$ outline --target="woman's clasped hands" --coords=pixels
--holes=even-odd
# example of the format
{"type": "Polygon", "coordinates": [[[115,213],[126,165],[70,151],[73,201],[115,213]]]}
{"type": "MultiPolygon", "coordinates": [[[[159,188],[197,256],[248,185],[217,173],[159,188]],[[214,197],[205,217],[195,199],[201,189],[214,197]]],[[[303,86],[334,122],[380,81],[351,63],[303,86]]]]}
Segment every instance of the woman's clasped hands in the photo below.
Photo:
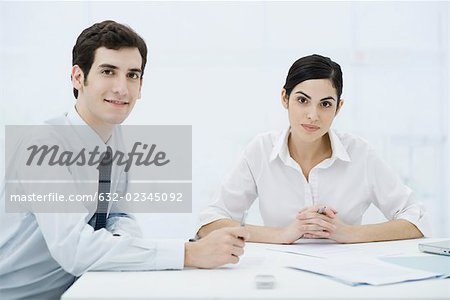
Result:
{"type": "Polygon", "coordinates": [[[280,233],[280,238],[282,243],[290,244],[301,238],[316,239],[330,239],[344,243],[349,241],[351,230],[351,226],[341,221],[337,216],[338,212],[331,207],[322,205],[316,205],[307,207],[299,211],[296,217],[288,226],[281,228],[280,233]]]}

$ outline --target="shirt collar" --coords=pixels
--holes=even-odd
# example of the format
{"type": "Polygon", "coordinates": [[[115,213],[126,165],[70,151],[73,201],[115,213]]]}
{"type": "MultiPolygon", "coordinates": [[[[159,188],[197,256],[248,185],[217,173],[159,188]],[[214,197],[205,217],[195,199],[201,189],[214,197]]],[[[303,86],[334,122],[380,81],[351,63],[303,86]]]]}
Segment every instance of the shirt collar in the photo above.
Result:
{"type": "Polygon", "coordinates": [[[269,160],[271,161],[275,160],[277,156],[284,157],[286,157],[286,154],[289,154],[288,148],[287,143],[288,145],[288,139],[290,131],[290,127],[288,127],[284,130],[283,130],[278,139],[275,143],[272,150],[269,160]]]}
{"type": "MultiPolygon", "coordinates": [[[[290,127],[286,128],[288,129],[283,130],[278,139],[275,143],[272,150],[269,161],[274,161],[278,155],[286,164],[286,162],[288,157],[290,157],[288,146],[288,139],[290,131],[290,127]]],[[[332,151],[331,161],[334,161],[335,159],[339,159],[343,161],[350,162],[351,160],[345,147],[339,137],[334,131],[335,130],[329,129],[328,133],[330,140],[332,151]]]]}
{"type": "Polygon", "coordinates": [[[73,125],[88,125],[81,117],[77,111],[75,107],[75,105],[73,105],[67,114],[67,118],[70,124],[73,125]]]}
{"type": "Polygon", "coordinates": [[[84,126],[80,129],[82,138],[86,142],[91,145],[98,145],[102,152],[106,151],[106,147],[109,146],[113,149],[117,148],[117,144],[116,137],[117,125],[114,129],[111,136],[107,142],[108,143],[104,143],[100,137],[81,117],[76,109],[75,105],[73,105],[66,115],[68,122],[76,127],[79,126],[84,126]]]}
{"type": "Polygon", "coordinates": [[[336,134],[334,130],[330,129],[328,132],[330,139],[332,150],[332,159],[339,159],[343,161],[350,162],[351,162],[350,156],[349,155],[346,149],[338,135],[336,134]]]}

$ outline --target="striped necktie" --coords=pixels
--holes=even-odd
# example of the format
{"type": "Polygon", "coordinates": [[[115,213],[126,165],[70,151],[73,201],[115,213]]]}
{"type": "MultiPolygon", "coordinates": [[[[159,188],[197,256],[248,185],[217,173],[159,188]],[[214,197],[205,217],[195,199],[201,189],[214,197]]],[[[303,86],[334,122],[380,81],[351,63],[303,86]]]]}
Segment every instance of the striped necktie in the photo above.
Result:
{"type": "Polygon", "coordinates": [[[102,160],[99,165],[99,173],[98,196],[98,203],[96,213],[96,220],[94,230],[105,228],[109,200],[109,196],[111,184],[112,155],[112,149],[108,146],[102,160]]]}

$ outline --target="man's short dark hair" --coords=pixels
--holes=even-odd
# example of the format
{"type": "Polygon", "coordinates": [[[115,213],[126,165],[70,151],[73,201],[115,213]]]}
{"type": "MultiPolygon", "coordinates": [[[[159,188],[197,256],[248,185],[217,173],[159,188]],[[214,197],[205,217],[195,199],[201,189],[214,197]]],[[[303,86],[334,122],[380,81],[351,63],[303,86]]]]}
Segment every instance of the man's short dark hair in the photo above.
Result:
{"type": "MultiPolygon", "coordinates": [[[[107,20],[96,24],[95,24],[81,32],[72,51],[72,65],[78,65],[84,73],[84,78],[86,79],[94,61],[95,52],[98,48],[103,47],[116,50],[128,47],[136,47],[139,51],[142,58],[141,70],[142,70],[141,80],[143,75],[147,59],[147,47],[145,42],[134,30],[127,26],[111,20],[107,20]]],[[[74,88],[73,91],[76,99],[78,96],[78,90],[74,88]]]]}

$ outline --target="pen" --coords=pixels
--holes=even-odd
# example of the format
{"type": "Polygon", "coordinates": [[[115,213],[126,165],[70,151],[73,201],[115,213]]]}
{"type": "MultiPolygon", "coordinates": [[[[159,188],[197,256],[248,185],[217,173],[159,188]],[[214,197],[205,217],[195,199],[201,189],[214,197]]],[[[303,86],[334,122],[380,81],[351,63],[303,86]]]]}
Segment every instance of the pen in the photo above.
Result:
{"type": "Polygon", "coordinates": [[[325,212],[327,208],[327,206],[324,206],[320,208],[317,210],[317,213],[321,214],[325,214],[325,212]]]}
{"type": "Polygon", "coordinates": [[[245,226],[246,219],[248,214],[248,210],[249,209],[245,210],[241,219],[240,226],[243,227],[245,226]]]}
{"type": "MultiPolygon", "coordinates": [[[[325,215],[330,216],[328,215],[327,215],[326,210],[329,208],[326,206],[322,206],[324,207],[320,207],[317,211],[318,214],[322,214],[325,215]]],[[[336,215],[337,213],[338,212],[333,209],[330,209],[332,213],[332,214],[336,215]]],[[[334,218],[333,216],[332,218],[334,218]]]]}
{"type": "MultiPolygon", "coordinates": [[[[240,226],[243,227],[245,226],[246,219],[248,214],[248,210],[249,209],[245,210],[241,219],[240,226]]],[[[239,237],[239,239],[244,240],[244,238],[243,237],[239,237]]]]}

